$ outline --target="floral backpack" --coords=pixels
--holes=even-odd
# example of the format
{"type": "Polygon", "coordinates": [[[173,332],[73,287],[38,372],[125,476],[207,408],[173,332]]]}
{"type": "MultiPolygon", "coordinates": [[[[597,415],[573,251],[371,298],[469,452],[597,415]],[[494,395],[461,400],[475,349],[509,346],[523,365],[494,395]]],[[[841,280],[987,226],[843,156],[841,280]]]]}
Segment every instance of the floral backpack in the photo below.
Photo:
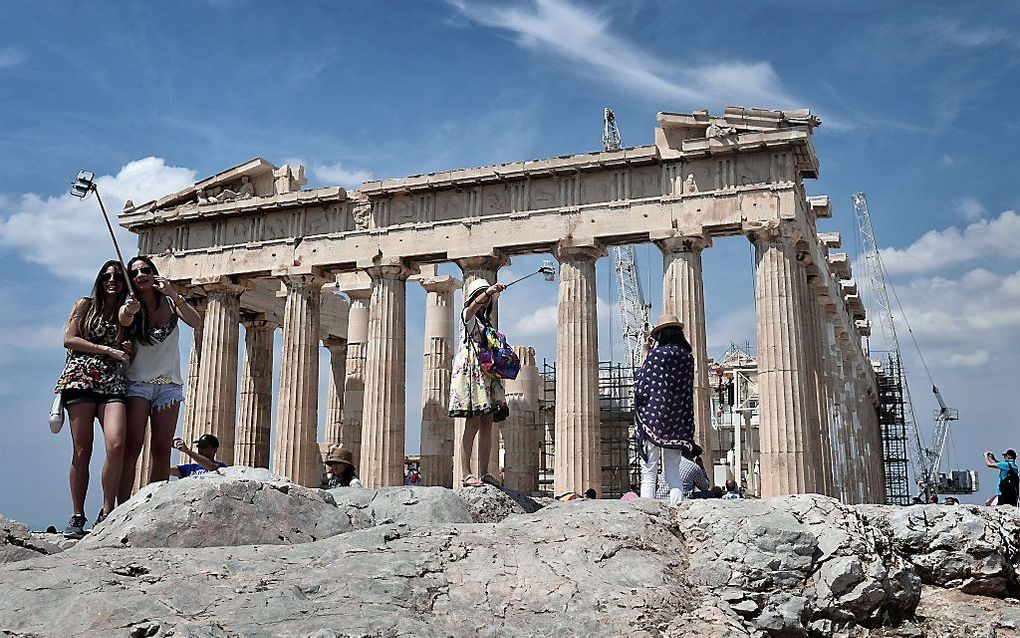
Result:
{"type": "Polygon", "coordinates": [[[483,372],[493,377],[504,379],[516,379],[520,371],[521,366],[520,359],[506,340],[505,336],[494,328],[486,321],[479,321],[483,340],[485,344],[479,354],[479,360],[483,372]]]}

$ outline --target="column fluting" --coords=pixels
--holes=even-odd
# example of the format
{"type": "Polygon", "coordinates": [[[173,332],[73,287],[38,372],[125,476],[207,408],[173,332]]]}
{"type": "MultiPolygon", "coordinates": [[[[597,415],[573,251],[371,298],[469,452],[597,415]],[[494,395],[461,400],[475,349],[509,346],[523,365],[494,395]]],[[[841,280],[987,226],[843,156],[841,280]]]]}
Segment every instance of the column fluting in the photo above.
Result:
{"type": "Polygon", "coordinates": [[[243,322],[245,329],[244,354],[238,404],[237,432],[234,464],[268,469],[270,461],[270,430],[272,414],[272,377],[274,353],[274,335],[278,324],[258,317],[246,317],[243,322]]]}

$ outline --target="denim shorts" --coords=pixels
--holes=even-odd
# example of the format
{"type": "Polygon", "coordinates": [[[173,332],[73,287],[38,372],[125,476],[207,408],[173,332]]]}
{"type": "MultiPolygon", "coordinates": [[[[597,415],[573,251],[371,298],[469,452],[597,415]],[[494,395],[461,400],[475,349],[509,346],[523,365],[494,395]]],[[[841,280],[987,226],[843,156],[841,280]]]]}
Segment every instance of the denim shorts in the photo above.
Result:
{"type": "Polygon", "coordinates": [[[180,384],[158,384],[136,381],[128,381],[127,396],[143,398],[149,401],[153,410],[161,410],[177,403],[182,403],[184,399],[183,388],[180,384]]]}

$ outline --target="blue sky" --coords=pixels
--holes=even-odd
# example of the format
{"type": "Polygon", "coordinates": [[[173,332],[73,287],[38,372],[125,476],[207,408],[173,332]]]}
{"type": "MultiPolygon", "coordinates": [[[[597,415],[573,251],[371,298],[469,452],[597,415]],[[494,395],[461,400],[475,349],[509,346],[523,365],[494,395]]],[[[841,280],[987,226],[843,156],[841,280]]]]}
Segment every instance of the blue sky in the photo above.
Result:
{"type": "MultiPolygon", "coordinates": [[[[856,244],[849,194],[866,190],[891,276],[937,383],[962,415],[949,456],[954,465],[977,467],[981,451],[1018,444],[1010,398],[1018,386],[1014,363],[1020,351],[1020,232],[1018,170],[1014,157],[1020,129],[1011,107],[1019,101],[1020,6],[1003,3],[832,3],[586,2],[562,0],[510,3],[476,1],[363,3],[307,2],[296,5],[221,0],[173,3],[7,3],[0,35],[0,281],[0,393],[8,414],[0,454],[0,481],[27,488],[0,490],[0,511],[38,526],[63,522],[68,513],[69,435],[51,436],[43,423],[63,359],[59,332],[72,303],[111,252],[97,211],[64,196],[67,184],[82,167],[97,172],[111,209],[155,197],[252,157],[306,164],[311,185],[354,185],[365,179],[597,150],[603,106],[614,107],[626,145],[651,144],[656,112],[735,106],[811,107],[824,121],[815,137],[822,177],[808,184],[809,193],[832,195],[835,215],[822,229],[841,231],[851,253],[856,244]]],[[[710,355],[754,336],[751,259],[746,241],[731,237],[705,253],[705,271],[710,355]]],[[[552,357],[555,286],[530,281],[505,301],[501,320],[515,343],[530,343],[552,357]]],[[[408,312],[408,450],[417,448],[423,293],[412,284],[408,312]]],[[[610,337],[618,323],[608,259],[599,263],[604,356],[621,353],[610,337]]],[[[934,406],[913,349],[906,352],[919,414],[926,423],[934,406]]],[[[650,299],[661,296],[661,265],[655,249],[637,249],[650,299]]],[[[98,507],[101,445],[97,443],[88,514],[98,507]]],[[[524,273],[540,259],[516,259],[510,270],[524,273]]],[[[983,472],[983,495],[994,489],[992,472],[983,472]]]]}

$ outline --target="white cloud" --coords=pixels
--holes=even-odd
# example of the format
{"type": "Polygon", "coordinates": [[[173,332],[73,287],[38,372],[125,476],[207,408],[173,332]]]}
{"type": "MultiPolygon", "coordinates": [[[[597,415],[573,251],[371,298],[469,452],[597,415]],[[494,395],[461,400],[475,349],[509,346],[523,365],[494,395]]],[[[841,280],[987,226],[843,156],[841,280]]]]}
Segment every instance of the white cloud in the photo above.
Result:
{"type": "Polygon", "coordinates": [[[939,44],[950,43],[961,47],[970,48],[987,47],[999,45],[1020,46],[1020,37],[1004,29],[988,26],[963,26],[957,22],[944,19],[936,19],[920,24],[920,31],[929,36],[939,44]]]}
{"type": "MultiPolygon", "coordinates": [[[[27,192],[12,207],[16,212],[0,216],[0,247],[8,248],[26,261],[41,265],[57,275],[86,281],[92,279],[102,262],[115,256],[104,221],[95,199],[91,196],[82,201],[68,194],[45,197],[27,192]]],[[[116,175],[99,176],[96,180],[108,212],[114,218],[121,211],[125,200],[130,199],[137,203],[149,201],[195,183],[196,173],[191,169],[168,166],[162,158],[148,157],[125,164],[116,175]]],[[[125,259],[134,254],[137,243],[134,235],[116,226],[116,218],[112,219],[125,259]]]]}
{"type": "Polygon", "coordinates": [[[953,365],[965,367],[975,367],[989,362],[990,358],[988,352],[982,349],[968,354],[955,354],[949,357],[949,363],[953,365]]]}
{"type": "Polygon", "coordinates": [[[28,53],[21,49],[13,47],[7,47],[0,50],[0,69],[15,67],[25,62],[28,58],[28,53]]]}
{"type": "Polygon", "coordinates": [[[701,106],[708,104],[743,104],[756,106],[787,107],[794,104],[772,67],[767,61],[728,61],[710,65],[681,65],[655,57],[633,42],[613,33],[610,19],[600,12],[573,4],[570,0],[535,0],[527,5],[498,6],[466,0],[447,0],[461,13],[478,24],[511,32],[522,48],[565,61],[581,74],[606,79],[641,94],[672,100],[680,105],[701,106]]]}
{"type": "Polygon", "coordinates": [[[901,274],[914,274],[938,271],[951,266],[988,258],[1020,258],[1020,242],[1016,241],[1020,234],[1020,215],[1010,210],[1002,213],[995,219],[981,219],[967,226],[962,230],[954,226],[941,230],[931,230],[905,248],[888,248],[881,251],[882,259],[888,273],[892,275],[901,274]]]}
{"type": "Polygon", "coordinates": [[[987,213],[987,209],[980,201],[973,197],[962,197],[952,201],[953,210],[964,219],[972,222],[981,218],[987,213]]]}
{"type": "Polygon", "coordinates": [[[313,177],[321,182],[333,185],[339,185],[349,188],[357,188],[363,182],[371,179],[372,175],[370,171],[359,169],[351,169],[346,167],[340,162],[330,164],[316,165],[311,167],[310,172],[313,177]]]}

